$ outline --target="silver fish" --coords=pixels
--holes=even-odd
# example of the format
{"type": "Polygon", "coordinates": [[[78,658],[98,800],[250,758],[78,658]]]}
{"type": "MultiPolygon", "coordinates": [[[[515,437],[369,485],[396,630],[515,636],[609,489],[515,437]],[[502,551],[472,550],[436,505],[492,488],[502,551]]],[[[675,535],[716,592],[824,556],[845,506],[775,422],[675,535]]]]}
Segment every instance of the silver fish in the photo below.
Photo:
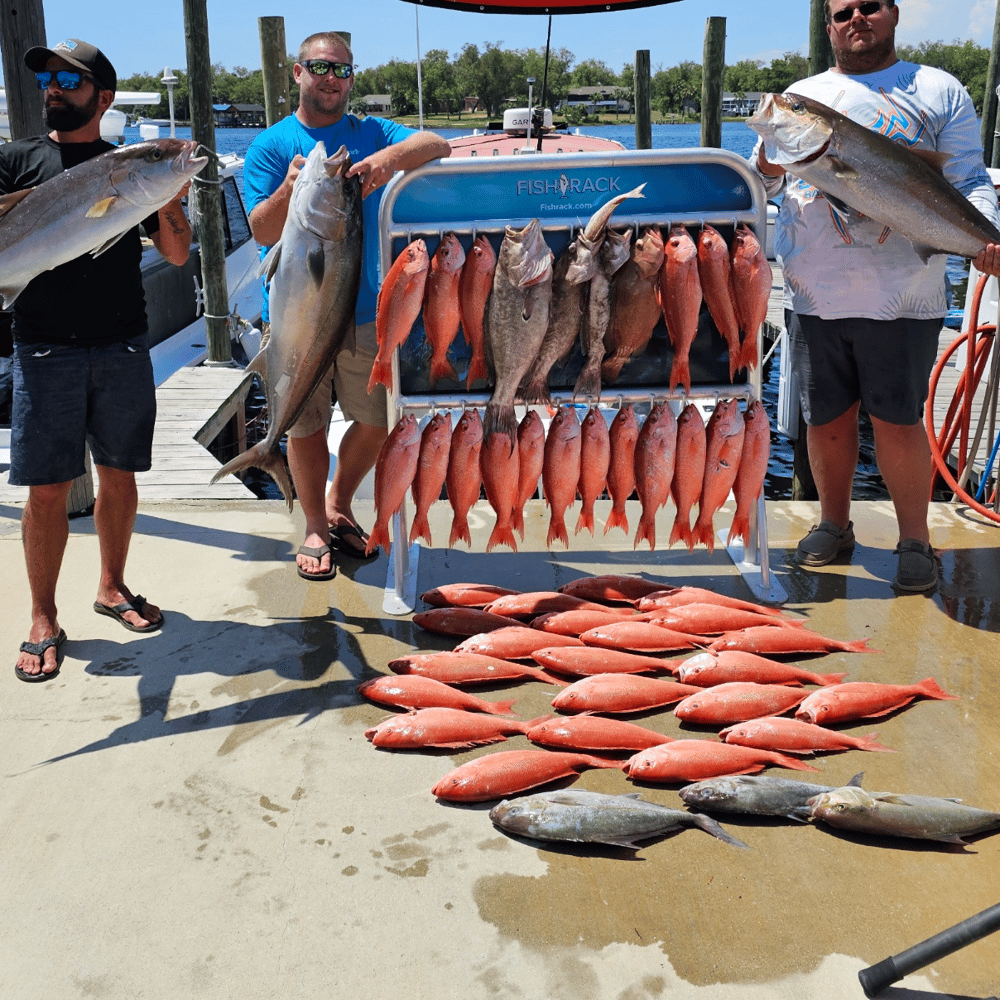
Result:
{"type": "Polygon", "coordinates": [[[265,383],[270,425],[265,439],[222,467],[211,482],[254,465],[273,476],[292,510],[292,488],[279,447],[282,436],[296,420],[353,327],[356,302],[361,275],[363,231],[360,178],[345,176],[352,163],[345,145],[328,158],[322,141],[312,149],[296,180],[281,238],[262,263],[261,272],[271,276],[270,298],[271,336],[265,349],[256,356],[246,371],[260,375],[265,383]]]}
{"type": "Polygon", "coordinates": [[[605,354],[604,342],[611,320],[613,282],[616,274],[631,257],[631,230],[620,233],[607,229],[598,254],[598,268],[590,282],[588,299],[581,330],[581,348],[586,360],[574,387],[574,399],[579,398],[597,399],[601,392],[601,363],[605,354]]]}
{"type": "Polygon", "coordinates": [[[581,232],[560,256],[553,269],[552,293],[548,326],[537,357],[531,367],[523,393],[525,403],[551,403],[547,382],[549,373],[554,366],[567,358],[579,336],[587,298],[587,284],[597,272],[599,243],[590,240],[581,232]]]}
{"type": "Polygon", "coordinates": [[[88,253],[98,256],[144,219],[172,200],[190,179],[208,162],[208,156],[194,156],[198,144],[189,140],[159,139],[113,149],[67,170],[37,187],[0,196],[0,291],[4,308],[10,306],[29,282],[39,274],[88,253]]]}
{"type": "Polygon", "coordinates": [[[493,393],[485,409],[484,440],[495,432],[507,433],[511,441],[516,440],[517,423],[514,412],[514,399],[522,380],[538,354],[548,326],[552,290],[553,256],[546,244],[538,220],[534,219],[520,231],[508,225],[500,249],[487,311],[486,341],[495,381],[493,393]]]}
{"type": "Polygon", "coordinates": [[[868,792],[859,788],[849,786],[825,791],[808,800],[810,816],[835,827],[863,833],[932,840],[964,845],[966,837],[1000,828],[1000,813],[988,811],[965,805],[958,799],[931,797],[881,792],[868,792]]]}
{"type": "Polygon", "coordinates": [[[748,846],[725,832],[714,819],[700,814],[685,812],[642,800],[637,794],[610,795],[581,790],[563,789],[502,801],[491,809],[489,815],[492,822],[504,831],[540,840],[600,843],[637,850],[637,841],[658,837],[684,826],[696,826],[727,843],[743,848],[748,846]]]}
{"type": "MultiPolygon", "coordinates": [[[[805,803],[813,797],[831,791],[832,787],[778,777],[751,775],[738,775],[701,780],[682,787],[678,794],[687,806],[700,809],[754,815],[780,816],[805,823],[809,817],[809,810],[805,803]]],[[[863,775],[863,771],[853,777],[847,787],[859,786],[863,775]]]]}
{"type": "Polygon", "coordinates": [[[764,95],[756,113],[746,123],[763,138],[766,158],[819,189],[842,215],[848,215],[848,208],[890,228],[913,242],[915,252],[925,261],[933,254],[948,253],[974,259],[987,243],[1000,243],[1000,230],[942,176],[941,168],[948,158],[944,153],[911,149],[861,125],[814,99],[790,93],[764,95]]]}

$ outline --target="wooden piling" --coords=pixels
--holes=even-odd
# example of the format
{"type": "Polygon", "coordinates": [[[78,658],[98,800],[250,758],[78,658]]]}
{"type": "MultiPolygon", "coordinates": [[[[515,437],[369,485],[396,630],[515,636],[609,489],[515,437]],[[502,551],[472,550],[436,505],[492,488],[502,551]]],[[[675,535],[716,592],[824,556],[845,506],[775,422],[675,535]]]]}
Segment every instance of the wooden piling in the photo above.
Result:
{"type": "MultiPolygon", "coordinates": [[[[228,319],[229,311],[225,255],[222,196],[217,164],[213,157],[194,179],[191,189],[195,206],[196,236],[200,247],[208,357],[208,363],[229,364],[232,358],[228,319]]],[[[207,0],[184,0],[185,34],[189,81],[192,137],[210,150],[216,150],[212,96],[213,80],[211,66],[207,11],[207,0]]]]}
{"type": "Polygon", "coordinates": [[[817,75],[824,72],[834,64],[832,48],[826,28],[825,0],[811,0],[810,19],[810,44],[809,55],[810,75],[817,75]]]}
{"type": "Polygon", "coordinates": [[[651,95],[650,50],[637,50],[635,54],[634,72],[635,124],[636,149],[652,149],[651,124],[651,95]]]}
{"type": "Polygon", "coordinates": [[[23,55],[31,46],[47,44],[42,0],[19,0],[17,4],[5,3],[0,25],[0,57],[3,65],[7,108],[11,139],[27,138],[44,133],[43,104],[33,74],[24,66],[23,55]]]}
{"type": "Polygon", "coordinates": [[[982,115],[982,141],[984,149],[984,163],[988,166],[997,167],[1000,163],[1000,145],[996,141],[996,133],[998,106],[997,87],[1000,75],[1000,4],[996,11],[991,53],[988,67],[982,115]]]}
{"type": "Polygon", "coordinates": [[[708,148],[721,148],[722,85],[725,69],[725,52],[726,18],[713,16],[707,19],[704,38],[701,106],[701,146],[708,148]]]}
{"type": "Polygon", "coordinates": [[[289,68],[283,17],[279,16],[258,17],[262,72],[265,102],[266,122],[269,127],[287,116],[291,110],[289,103],[289,68]]]}

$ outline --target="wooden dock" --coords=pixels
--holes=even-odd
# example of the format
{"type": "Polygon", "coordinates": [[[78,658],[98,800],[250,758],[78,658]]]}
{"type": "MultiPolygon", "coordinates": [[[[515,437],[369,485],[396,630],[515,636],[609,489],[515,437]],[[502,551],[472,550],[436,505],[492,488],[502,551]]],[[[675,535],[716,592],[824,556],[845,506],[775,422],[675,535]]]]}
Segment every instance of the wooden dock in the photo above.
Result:
{"type": "MultiPolygon", "coordinates": [[[[136,475],[140,501],[229,500],[250,500],[254,495],[237,479],[231,476],[211,486],[211,478],[223,465],[206,447],[230,425],[228,432],[235,443],[245,443],[245,389],[243,369],[225,366],[200,365],[180,369],[157,388],[157,418],[154,433],[151,471],[136,475]]],[[[93,487],[77,479],[70,506],[72,512],[84,510],[92,503],[93,487]]],[[[27,497],[27,487],[9,486],[3,473],[0,477],[0,503],[23,503],[27,497]]]]}

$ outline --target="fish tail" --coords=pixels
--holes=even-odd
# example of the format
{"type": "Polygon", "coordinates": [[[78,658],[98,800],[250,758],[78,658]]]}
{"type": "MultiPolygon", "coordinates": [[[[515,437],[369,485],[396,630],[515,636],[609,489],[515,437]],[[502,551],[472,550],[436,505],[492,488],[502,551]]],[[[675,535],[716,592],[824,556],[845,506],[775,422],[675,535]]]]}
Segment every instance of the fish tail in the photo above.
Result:
{"type": "Polygon", "coordinates": [[[485,702],[489,706],[486,710],[488,714],[499,715],[508,715],[513,714],[512,711],[514,700],[507,701],[485,702]]]}
{"type": "Polygon", "coordinates": [[[477,379],[488,380],[489,375],[484,357],[478,354],[474,354],[471,359],[466,381],[466,387],[470,390],[477,379]]]}
{"type": "Polygon", "coordinates": [[[569,546],[568,535],[563,516],[562,514],[558,514],[553,510],[550,521],[546,542],[547,547],[551,547],[552,541],[557,540],[561,540],[568,549],[569,546]]]}
{"type": "Polygon", "coordinates": [[[640,541],[648,540],[651,551],[655,549],[655,518],[652,516],[647,519],[644,513],[638,525],[634,542],[633,548],[636,549],[640,541]]]}
{"type": "Polygon", "coordinates": [[[440,359],[432,359],[430,369],[430,381],[433,388],[441,379],[447,378],[457,382],[458,377],[454,367],[447,357],[440,359]]]}
{"type": "Polygon", "coordinates": [[[890,752],[895,752],[895,751],[879,742],[877,738],[879,733],[874,732],[866,736],[860,737],[857,747],[858,749],[867,751],[890,752]]]}
{"type": "Polygon", "coordinates": [[[525,532],[524,523],[524,514],[523,507],[515,507],[512,512],[512,527],[518,534],[523,542],[525,532]]]}
{"type": "Polygon", "coordinates": [[[372,554],[379,546],[383,547],[387,555],[391,555],[391,540],[389,535],[387,523],[377,520],[371,531],[365,551],[366,556],[372,554]]]}
{"type": "Polygon", "coordinates": [[[594,521],[593,504],[582,506],[575,529],[575,534],[579,534],[582,528],[588,529],[593,537],[594,533],[594,521]]]}
{"type": "Polygon", "coordinates": [[[409,536],[409,544],[413,544],[418,539],[423,539],[427,542],[428,546],[432,545],[431,533],[426,512],[416,512],[409,536]]]}
{"type": "Polygon", "coordinates": [[[820,674],[816,675],[820,684],[824,686],[832,685],[841,683],[847,675],[846,671],[845,673],[836,673],[820,674]]]}
{"type": "Polygon", "coordinates": [[[614,768],[621,769],[628,761],[614,760],[587,754],[581,754],[581,760],[577,766],[582,767],[605,768],[614,768]]]}
{"type": "Polygon", "coordinates": [[[757,367],[757,335],[745,334],[741,347],[738,367],[747,369],[749,371],[757,367]]]}
{"type": "Polygon", "coordinates": [[[731,348],[729,352],[729,372],[730,382],[733,383],[736,381],[736,372],[739,371],[742,365],[740,353],[738,349],[731,348]]]}
{"type": "Polygon", "coordinates": [[[531,671],[529,675],[540,681],[558,686],[564,687],[568,686],[571,682],[557,676],[544,669],[539,669],[536,671],[531,671]]]}
{"type": "Polygon", "coordinates": [[[602,381],[605,383],[612,383],[616,382],[624,365],[628,358],[624,356],[614,355],[603,361],[600,371],[602,381]]]}
{"type": "Polygon", "coordinates": [[[381,360],[377,357],[374,363],[367,390],[370,395],[376,385],[383,384],[391,394],[392,384],[392,375],[391,362],[381,360]]]}
{"type": "Polygon", "coordinates": [[[931,676],[919,682],[917,686],[925,697],[943,700],[958,700],[958,696],[952,695],[944,691],[931,676]]]}
{"type": "MultiPolygon", "coordinates": [[[[844,643],[842,648],[846,651],[861,652],[877,652],[877,650],[870,649],[867,644],[872,641],[872,637],[856,640],[844,643]]],[[[931,678],[926,678],[941,694],[927,694],[928,697],[936,697],[949,699],[958,697],[947,694],[941,690],[931,678]]],[[[921,682],[922,685],[927,682],[921,682]]]]}
{"type": "Polygon", "coordinates": [[[618,527],[622,529],[627,535],[629,532],[628,520],[623,504],[621,508],[613,507],[605,525],[604,534],[606,535],[611,528],[618,527]]]}
{"type": "Polygon", "coordinates": [[[510,523],[504,524],[498,521],[492,532],[486,547],[487,554],[497,545],[504,544],[511,548],[515,552],[517,552],[517,544],[510,523]]]}
{"type": "Polygon", "coordinates": [[[678,509],[673,523],[668,543],[668,547],[672,546],[676,541],[681,540],[688,544],[689,550],[694,546],[690,543],[691,535],[690,522],[682,514],[678,509]]]}
{"type": "Polygon", "coordinates": [[[713,522],[711,516],[705,521],[700,516],[693,529],[692,538],[693,544],[703,543],[707,546],[710,554],[714,552],[714,548],[715,540],[713,522]]]}
{"type": "Polygon", "coordinates": [[[453,519],[449,541],[449,547],[453,547],[457,541],[462,540],[471,548],[471,537],[467,517],[456,512],[453,519]]]}
{"type": "Polygon", "coordinates": [[[774,753],[774,762],[782,766],[790,769],[814,771],[819,771],[819,769],[807,764],[803,761],[781,753],[774,753]]]}
{"type": "Polygon", "coordinates": [[[522,397],[525,403],[530,404],[542,404],[547,406],[551,406],[551,398],[547,382],[547,374],[543,377],[533,376],[526,385],[522,393],[522,397]]]}
{"type": "Polygon", "coordinates": [[[284,458],[278,449],[272,446],[267,448],[263,441],[228,462],[211,478],[212,485],[228,475],[236,473],[250,467],[256,467],[266,472],[274,479],[287,503],[289,513],[293,510],[294,491],[284,458]]]}
{"type": "Polygon", "coordinates": [[[586,364],[581,371],[574,389],[573,398],[595,399],[599,399],[601,390],[601,372],[599,366],[586,364]]]}
{"type": "Polygon", "coordinates": [[[687,394],[690,394],[691,382],[689,362],[687,358],[683,358],[679,356],[675,356],[671,368],[669,379],[670,390],[673,391],[677,385],[681,385],[687,394]]]}
{"type": "Polygon", "coordinates": [[[516,442],[516,419],[513,405],[488,402],[485,408],[483,427],[483,446],[484,450],[490,437],[495,433],[506,434],[511,442],[516,442]]]}
{"type": "Polygon", "coordinates": [[[734,516],[729,534],[727,538],[727,546],[731,545],[736,538],[742,539],[745,546],[749,545],[750,526],[749,521],[745,514],[738,511],[734,516]]]}
{"type": "Polygon", "coordinates": [[[722,828],[716,820],[704,814],[698,813],[692,813],[691,818],[692,822],[701,829],[719,839],[734,846],[746,849],[750,849],[748,845],[729,834],[722,828]]]}

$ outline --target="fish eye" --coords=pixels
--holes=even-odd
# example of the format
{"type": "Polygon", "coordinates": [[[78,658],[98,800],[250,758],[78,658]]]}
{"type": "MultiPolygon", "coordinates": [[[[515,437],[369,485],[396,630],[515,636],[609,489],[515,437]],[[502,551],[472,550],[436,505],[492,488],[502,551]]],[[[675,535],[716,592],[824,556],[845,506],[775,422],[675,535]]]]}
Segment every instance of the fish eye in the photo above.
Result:
{"type": "Polygon", "coordinates": [[[796,112],[804,110],[805,104],[801,101],[797,101],[791,104],[791,109],[796,112]]]}

